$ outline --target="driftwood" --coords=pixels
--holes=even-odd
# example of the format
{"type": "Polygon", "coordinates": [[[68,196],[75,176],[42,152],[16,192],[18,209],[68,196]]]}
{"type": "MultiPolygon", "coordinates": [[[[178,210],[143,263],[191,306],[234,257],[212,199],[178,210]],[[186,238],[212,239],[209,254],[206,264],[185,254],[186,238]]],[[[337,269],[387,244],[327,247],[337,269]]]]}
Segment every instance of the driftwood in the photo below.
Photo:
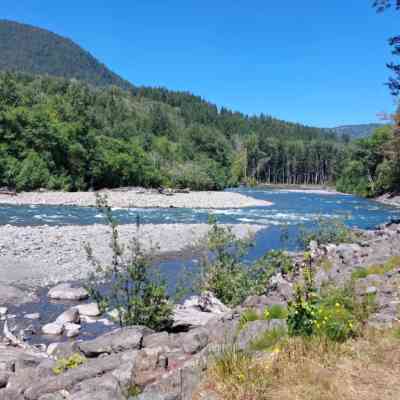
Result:
{"type": "Polygon", "coordinates": [[[28,353],[35,356],[39,356],[45,358],[50,358],[47,354],[35,347],[30,345],[22,340],[17,338],[9,329],[7,320],[5,320],[3,329],[3,333],[5,338],[8,345],[20,348],[24,350],[28,353]]]}
{"type": "Polygon", "coordinates": [[[173,189],[160,187],[158,190],[159,193],[164,195],[171,196],[178,193],[190,193],[190,189],[189,188],[179,189],[173,189]]]}

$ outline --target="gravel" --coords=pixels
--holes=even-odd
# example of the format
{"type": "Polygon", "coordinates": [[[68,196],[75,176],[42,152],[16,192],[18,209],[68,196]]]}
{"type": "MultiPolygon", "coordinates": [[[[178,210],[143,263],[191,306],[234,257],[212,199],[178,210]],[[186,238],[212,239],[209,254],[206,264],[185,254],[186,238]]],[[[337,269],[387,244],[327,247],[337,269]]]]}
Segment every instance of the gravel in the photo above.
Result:
{"type": "MultiPolygon", "coordinates": [[[[269,206],[273,204],[263,200],[259,200],[234,192],[226,192],[208,191],[184,193],[177,193],[171,196],[162,195],[154,191],[133,189],[124,191],[118,190],[106,190],[100,191],[101,195],[106,195],[108,200],[108,204],[113,207],[128,208],[134,207],[143,208],[205,208],[209,209],[228,208],[237,208],[263,206],[269,206]]],[[[96,206],[96,197],[95,192],[24,192],[14,196],[0,194],[0,204],[25,205],[61,205],[92,206],[96,206]]]]}
{"type": "MultiPolygon", "coordinates": [[[[110,236],[110,229],[107,225],[96,224],[88,226],[42,226],[32,227],[0,226],[0,282],[8,284],[15,283],[33,286],[45,286],[68,281],[75,281],[87,278],[88,274],[93,271],[93,266],[88,262],[84,246],[86,242],[92,247],[95,257],[105,263],[111,261],[110,236]]],[[[181,224],[153,225],[149,224],[141,226],[138,236],[145,249],[154,249],[153,254],[160,254],[186,252],[208,232],[209,224],[181,224]]],[[[135,225],[120,225],[119,230],[122,243],[128,244],[137,231],[135,225]]],[[[233,225],[233,232],[240,237],[245,237],[249,232],[254,233],[262,227],[244,224],[242,225],[233,225]]]]}

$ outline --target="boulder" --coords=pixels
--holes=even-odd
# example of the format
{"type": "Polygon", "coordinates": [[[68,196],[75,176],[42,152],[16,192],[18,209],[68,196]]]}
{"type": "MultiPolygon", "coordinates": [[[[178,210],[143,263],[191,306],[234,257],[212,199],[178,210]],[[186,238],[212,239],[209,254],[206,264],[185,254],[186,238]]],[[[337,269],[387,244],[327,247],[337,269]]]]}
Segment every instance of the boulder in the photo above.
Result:
{"type": "Polygon", "coordinates": [[[174,307],[173,316],[173,329],[178,330],[185,330],[204,326],[208,323],[215,318],[215,314],[201,311],[195,307],[186,307],[182,305],[178,305],[174,307]]]}
{"type": "Polygon", "coordinates": [[[205,312],[219,314],[227,313],[231,311],[231,309],[223,304],[222,302],[215,297],[212,293],[207,291],[203,293],[199,296],[193,296],[188,299],[184,302],[183,306],[188,308],[191,307],[198,308],[200,311],[205,312]]]}
{"type": "Polygon", "coordinates": [[[197,328],[187,333],[181,334],[181,339],[182,347],[185,352],[189,354],[194,354],[200,351],[208,345],[209,338],[208,331],[204,328],[197,328]]]}
{"type": "Polygon", "coordinates": [[[64,331],[66,336],[70,338],[78,336],[80,332],[81,327],[79,324],[71,323],[68,323],[64,324],[64,331]]]}
{"type": "Polygon", "coordinates": [[[122,352],[128,350],[141,349],[143,337],[153,333],[152,329],[140,326],[134,326],[132,327],[119,329],[109,333],[107,333],[93,340],[84,342],[78,344],[80,350],[88,357],[96,357],[102,354],[108,354],[122,352]]]}
{"type": "MultiPolygon", "coordinates": [[[[55,393],[65,390],[70,391],[78,384],[86,380],[100,376],[112,371],[120,366],[121,362],[119,355],[112,355],[110,356],[101,357],[94,360],[90,360],[76,368],[70,369],[63,373],[50,379],[46,378],[40,379],[33,383],[24,391],[25,400],[37,400],[43,395],[55,393]]],[[[92,400],[96,398],[95,396],[91,397],[74,397],[80,400],[84,398],[92,400]]],[[[114,399],[114,397],[110,397],[108,399],[114,399]]]]}
{"type": "Polygon", "coordinates": [[[274,329],[281,328],[286,329],[286,320],[258,320],[251,322],[247,323],[244,328],[240,331],[236,343],[239,350],[245,350],[252,342],[256,340],[266,332],[274,329]]]}
{"type": "Polygon", "coordinates": [[[42,329],[43,334],[48,335],[60,335],[63,333],[64,329],[64,328],[63,324],[56,323],[54,322],[55,323],[50,323],[43,326],[42,329]]]}
{"type": "Polygon", "coordinates": [[[79,312],[80,315],[83,316],[92,317],[96,317],[101,315],[101,313],[97,304],[98,303],[88,303],[90,304],[85,304],[79,305],[75,307],[79,312]]]}
{"type": "Polygon", "coordinates": [[[11,304],[15,305],[24,304],[35,300],[35,295],[26,292],[26,290],[22,290],[12,286],[3,284],[0,283],[0,288],[1,298],[2,304],[11,304]]]}
{"type": "Polygon", "coordinates": [[[74,308],[70,308],[57,317],[55,323],[62,325],[69,323],[79,323],[80,319],[80,315],[78,309],[74,308]]]}
{"type": "Polygon", "coordinates": [[[172,343],[170,336],[167,332],[158,332],[160,333],[156,333],[145,336],[143,340],[143,344],[142,344],[144,348],[161,347],[171,347],[172,343]]]}
{"type": "Polygon", "coordinates": [[[48,295],[49,298],[55,300],[70,300],[75,301],[84,300],[88,298],[89,294],[87,290],[81,287],[75,288],[71,286],[72,285],[67,283],[65,284],[60,284],[56,286],[49,290],[48,295]]]}
{"type": "Polygon", "coordinates": [[[52,343],[48,346],[47,350],[47,354],[57,358],[67,358],[76,353],[79,352],[78,343],[74,342],[64,342],[62,343],[52,343]]]}
{"type": "Polygon", "coordinates": [[[10,372],[0,371],[0,389],[5,388],[7,385],[9,378],[11,374],[10,372]]]}

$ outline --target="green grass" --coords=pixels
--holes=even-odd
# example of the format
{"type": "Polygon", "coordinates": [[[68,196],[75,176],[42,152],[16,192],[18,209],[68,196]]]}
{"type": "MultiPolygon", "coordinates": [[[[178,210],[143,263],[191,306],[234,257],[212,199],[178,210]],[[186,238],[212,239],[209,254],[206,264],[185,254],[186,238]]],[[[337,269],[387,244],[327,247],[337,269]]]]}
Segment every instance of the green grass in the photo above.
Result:
{"type": "Polygon", "coordinates": [[[264,320],[281,319],[286,319],[287,317],[287,308],[283,306],[276,304],[269,307],[267,307],[264,312],[264,320]]]}
{"type": "Polygon", "coordinates": [[[386,263],[373,265],[366,267],[356,269],[352,274],[352,279],[356,280],[359,279],[365,278],[371,275],[383,275],[388,272],[392,271],[400,266],[400,256],[392,256],[386,263]]]}
{"type": "Polygon", "coordinates": [[[258,314],[256,310],[252,309],[248,309],[241,314],[239,322],[239,330],[241,330],[250,322],[252,322],[261,319],[259,314],[258,314]]]}
{"type": "Polygon", "coordinates": [[[259,338],[250,343],[250,350],[257,351],[268,351],[272,350],[281,342],[287,337],[287,332],[285,328],[281,327],[282,328],[276,328],[269,331],[264,332],[259,338]]]}

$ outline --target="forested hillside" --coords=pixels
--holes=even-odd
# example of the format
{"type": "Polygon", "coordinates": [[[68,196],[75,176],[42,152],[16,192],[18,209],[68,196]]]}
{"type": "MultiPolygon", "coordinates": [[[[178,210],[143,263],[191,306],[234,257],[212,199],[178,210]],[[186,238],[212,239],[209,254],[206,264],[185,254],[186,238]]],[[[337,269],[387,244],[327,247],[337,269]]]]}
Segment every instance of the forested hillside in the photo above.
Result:
{"type": "Polygon", "coordinates": [[[60,77],[80,79],[93,85],[100,86],[114,85],[124,88],[131,87],[129,83],[111,71],[79,46],[70,40],[43,29],[11,21],[0,20],[0,70],[24,72],[35,74],[47,74],[60,77]]]}
{"type": "Polygon", "coordinates": [[[343,152],[343,144],[335,139],[334,135],[322,133],[317,129],[284,122],[266,116],[250,117],[217,107],[187,93],[172,92],[162,89],[135,88],[127,91],[114,87],[95,88],[82,82],[51,77],[36,77],[22,74],[2,73],[0,77],[0,184],[15,187],[20,190],[30,190],[43,187],[68,190],[135,185],[154,187],[159,185],[189,187],[196,189],[218,189],[247,180],[280,183],[323,183],[334,180],[343,152]]]}
{"type": "Polygon", "coordinates": [[[383,124],[372,123],[370,124],[364,124],[346,125],[340,126],[333,128],[328,129],[334,132],[340,136],[348,136],[349,139],[358,139],[366,137],[371,136],[375,130],[385,125],[383,124]]]}
{"type": "Polygon", "coordinates": [[[385,126],[375,130],[372,136],[355,141],[347,148],[346,155],[343,165],[343,169],[339,175],[337,183],[337,187],[340,191],[355,193],[364,196],[373,197],[388,192],[400,192],[400,131],[392,126],[385,126]]]}

